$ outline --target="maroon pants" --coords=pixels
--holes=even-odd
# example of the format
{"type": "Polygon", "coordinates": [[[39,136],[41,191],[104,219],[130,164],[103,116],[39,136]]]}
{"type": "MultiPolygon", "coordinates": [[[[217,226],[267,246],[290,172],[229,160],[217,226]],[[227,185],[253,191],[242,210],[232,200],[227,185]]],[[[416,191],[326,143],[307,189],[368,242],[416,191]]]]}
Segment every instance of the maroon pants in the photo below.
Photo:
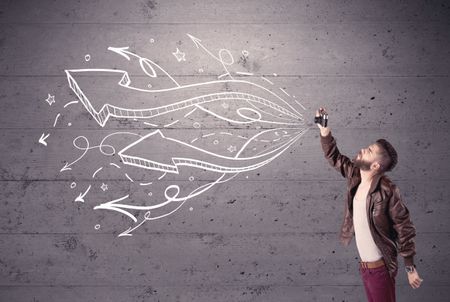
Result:
{"type": "Polygon", "coordinates": [[[369,302],[395,302],[395,277],[390,276],[386,266],[382,266],[377,268],[362,268],[360,265],[359,269],[362,279],[364,283],[367,298],[369,302]]]}

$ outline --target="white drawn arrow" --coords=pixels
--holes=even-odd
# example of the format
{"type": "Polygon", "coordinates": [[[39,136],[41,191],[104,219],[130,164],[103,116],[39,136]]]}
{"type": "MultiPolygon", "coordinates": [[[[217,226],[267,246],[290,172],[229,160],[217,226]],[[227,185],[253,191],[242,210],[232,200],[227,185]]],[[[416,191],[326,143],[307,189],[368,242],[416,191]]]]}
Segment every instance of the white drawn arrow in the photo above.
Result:
{"type": "Polygon", "coordinates": [[[130,55],[139,59],[139,63],[144,73],[153,78],[157,78],[157,74],[154,68],[154,67],[159,70],[172,80],[176,86],[180,87],[180,86],[176,80],[167,72],[161,67],[150,59],[142,57],[136,54],[129,51],[129,47],[108,47],[108,50],[112,51],[124,57],[128,60],[130,61],[130,55]]]}
{"type": "Polygon", "coordinates": [[[44,144],[42,145],[47,146],[47,142],[45,140],[49,137],[50,133],[46,134],[46,136],[43,132],[39,140],[39,143],[44,144]]]}
{"type": "Polygon", "coordinates": [[[85,192],[84,193],[80,193],[79,195],[75,200],[75,202],[83,202],[84,204],[84,198],[85,196],[89,191],[91,187],[91,185],[89,185],[89,186],[85,192]]]}

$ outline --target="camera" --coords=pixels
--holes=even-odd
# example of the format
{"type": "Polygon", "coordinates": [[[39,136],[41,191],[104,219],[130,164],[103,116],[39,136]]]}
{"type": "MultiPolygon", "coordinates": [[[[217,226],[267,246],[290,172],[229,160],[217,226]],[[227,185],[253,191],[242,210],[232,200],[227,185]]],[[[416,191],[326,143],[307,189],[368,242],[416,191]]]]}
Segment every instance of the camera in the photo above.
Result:
{"type": "Polygon", "coordinates": [[[314,119],[314,122],[320,124],[324,127],[327,127],[328,121],[328,114],[323,110],[319,112],[320,116],[316,116],[314,119]]]}

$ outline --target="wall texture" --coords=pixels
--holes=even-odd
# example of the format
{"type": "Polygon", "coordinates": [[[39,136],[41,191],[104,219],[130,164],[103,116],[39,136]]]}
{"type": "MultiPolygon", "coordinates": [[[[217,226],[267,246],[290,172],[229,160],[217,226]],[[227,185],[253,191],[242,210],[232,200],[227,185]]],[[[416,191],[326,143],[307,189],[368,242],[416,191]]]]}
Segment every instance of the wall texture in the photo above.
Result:
{"type": "MultiPolygon", "coordinates": [[[[399,301],[447,301],[450,287],[449,241],[450,149],[450,80],[450,5],[445,1],[271,1],[267,0],[173,1],[10,1],[0,1],[0,155],[0,301],[364,301],[364,289],[357,270],[357,252],[354,242],[347,248],[340,246],[337,237],[343,214],[345,182],[325,161],[320,147],[318,127],[311,123],[316,109],[322,105],[330,111],[330,126],[342,153],[353,157],[359,149],[382,137],[392,142],[399,152],[399,164],[389,177],[399,186],[417,229],[417,267],[424,281],[420,289],[413,290],[407,283],[401,258],[397,286],[399,301]],[[258,169],[243,173],[190,199],[173,215],[145,223],[130,236],[117,235],[142,221],[143,213],[132,212],[138,219],[135,224],[126,214],[92,207],[130,193],[137,204],[144,204],[149,194],[137,184],[160,177],[161,173],[121,166],[120,174],[97,149],[92,150],[70,170],[60,171],[66,163],[77,158],[83,152],[72,145],[74,138],[83,134],[94,144],[110,133],[119,131],[145,134],[156,129],[164,129],[166,135],[182,137],[198,135],[192,119],[162,127],[175,121],[174,117],[162,116],[154,120],[159,126],[148,126],[140,120],[113,118],[102,128],[80,103],[62,106],[78,99],[69,86],[64,70],[78,68],[106,68],[127,69],[136,82],[148,79],[136,63],[108,50],[109,46],[124,47],[152,60],[183,84],[217,79],[224,71],[222,65],[191,41],[187,33],[195,35],[216,57],[220,49],[229,49],[235,60],[229,72],[241,72],[240,78],[248,79],[244,72],[264,77],[290,94],[290,103],[298,109],[293,96],[306,108],[302,112],[307,132],[275,160],[258,169]],[[186,54],[185,61],[178,61],[172,54],[178,48],[186,54]],[[50,93],[56,100],[51,106],[46,101],[50,93]],[[99,165],[105,168],[93,177],[93,173],[99,165]],[[101,184],[107,184],[108,190],[100,190],[101,184]],[[39,139],[47,134],[44,145],[39,139]]],[[[84,87],[94,94],[109,96],[108,102],[117,102],[125,106],[134,101],[101,85],[108,76],[85,78],[84,87]]],[[[235,131],[245,137],[254,129],[234,127],[201,114],[194,118],[202,125],[201,132],[235,131]]],[[[200,169],[193,180],[177,179],[180,187],[198,186],[215,180],[214,175],[200,169]]],[[[178,152],[163,141],[144,150],[159,158],[178,152]]],[[[169,182],[165,177],[152,185],[153,192],[162,192],[169,182]]],[[[114,140],[116,146],[130,144],[129,137],[114,140]]],[[[163,99],[155,97],[146,101],[158,105],[163,99]]],[[[160,85],[167,88],[167,76],[162,76],[160,85]]]]}

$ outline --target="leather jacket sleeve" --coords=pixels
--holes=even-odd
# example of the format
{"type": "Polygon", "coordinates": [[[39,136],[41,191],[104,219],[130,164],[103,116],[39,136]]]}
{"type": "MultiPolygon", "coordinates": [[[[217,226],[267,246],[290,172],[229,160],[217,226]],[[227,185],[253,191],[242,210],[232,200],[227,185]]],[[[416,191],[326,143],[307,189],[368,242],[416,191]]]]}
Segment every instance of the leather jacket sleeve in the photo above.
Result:
{"type": "Polygon", "coordinates": [[[408,209],[404,203],[401,196],[400,192],[397,186],[394,186],[393,193],[389,200],[389,214],[393,222],[393,227],[396,232],[396,240],[399,254],[404,258],[404,264],[409,266],[414,264],[413,256],[416,254],[415,249],[415,242],[414,240],[416,233],[415,227],[412,222],[410,218],[410,214],[408,209]]]}
{"type": "Polygon", "coordinates": [[[346,156],[341,154],[338,148],[336,143],[336,139],[332,136],[331,132],[326,136],[322,136],[320,133],[320,139],[325,158],[328,160],[329,164],[335,168],[339,172],[340,172],[343,177],[348,178],[352,177],[352,172],[354,168],[353,162],[346,156]]]}

